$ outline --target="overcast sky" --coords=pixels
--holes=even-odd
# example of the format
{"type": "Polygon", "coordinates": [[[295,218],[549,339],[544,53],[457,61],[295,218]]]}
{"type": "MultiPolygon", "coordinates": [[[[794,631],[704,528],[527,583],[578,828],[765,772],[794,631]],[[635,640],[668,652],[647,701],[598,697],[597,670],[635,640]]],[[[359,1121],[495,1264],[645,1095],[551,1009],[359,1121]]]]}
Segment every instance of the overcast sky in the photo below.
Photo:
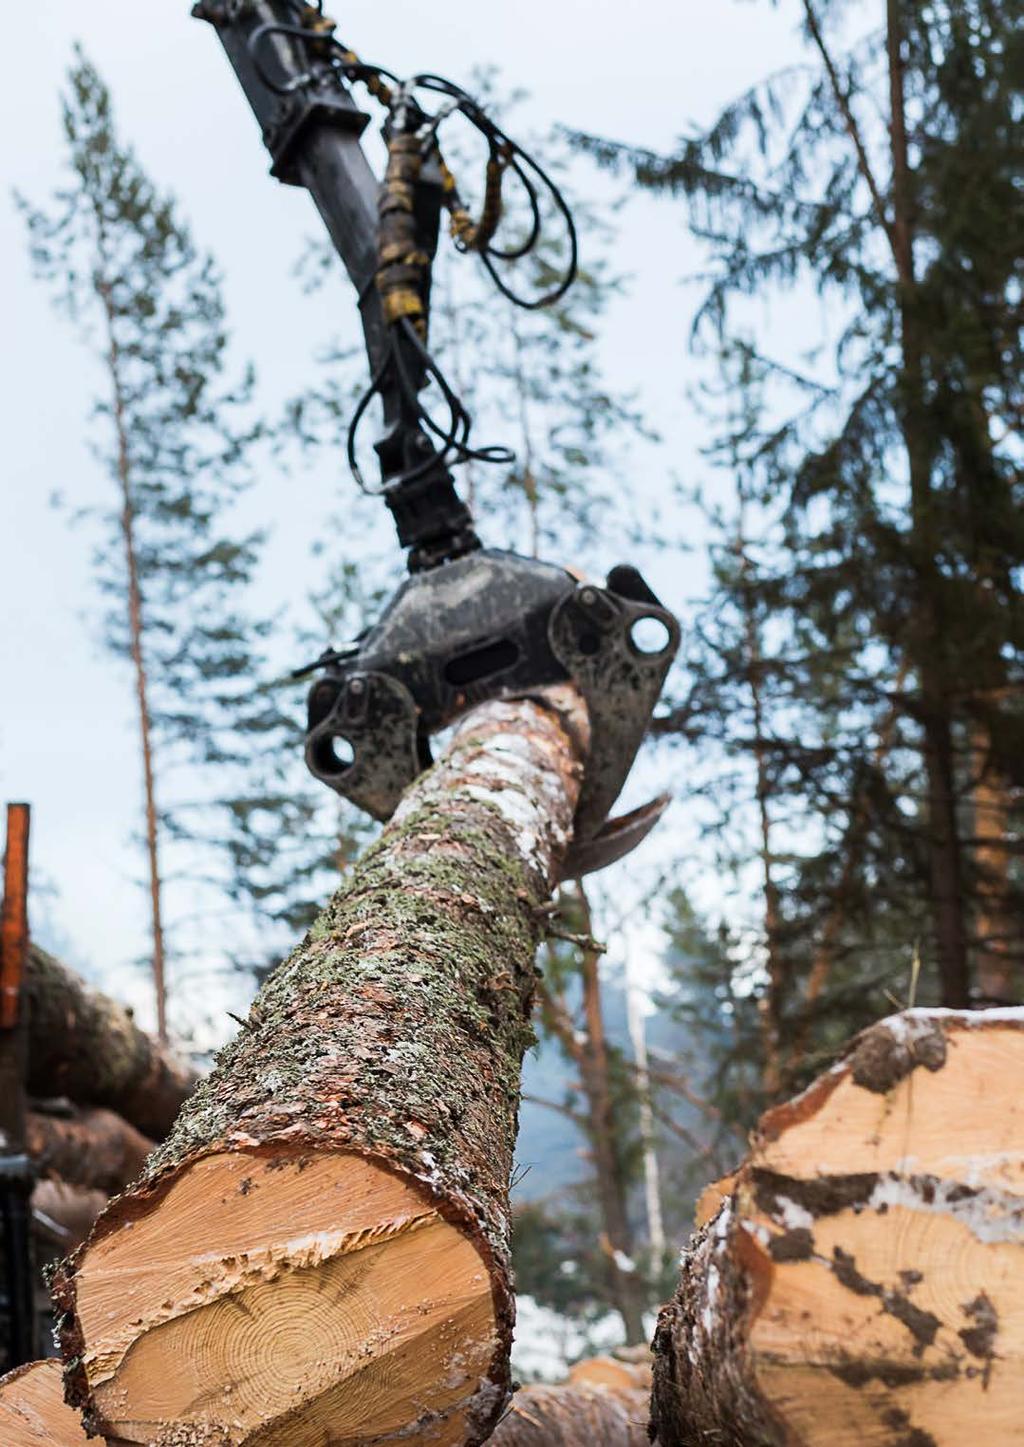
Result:
{"type": "MultiPolygon", "coordinates": [[[[265,397],[289,395],[308,370],[319,303],[301,299],[290,269],[318,223],[306,194],[271,181],[257,129],[211,27],[190,19],[188,0],[36,0],[5,11],[5,78],[0,92],[3,307],[6,324],[2,389],[5,472],[0,501],[0,796],[33,803],[33,863],[58,894],[36,905],[36,925],[84,967],[123,985],[123,963],[145,951],[146,920],[130,838],[139,821],[140,784],[130,680],[99,646],[88,528],[73,529],[47,502],[56,490],[78,507],[105,500],[110,485],[88,455],[84,423],[98,380],[87,354],[28,271],[23,227],[9,200],[12,187],[43,201],[60,179],[59,86],[78,39],[112,88],[118,125],[158,184],[176,193],[200,243],[212,249],[226,274],[230,318],[240,355],[256,360],[265,397]]],[[[395,1],[391,6],[345,3],[341,31],[350,45],[399,73],[430,68],[463,80],[480,64],[497,64],[506,83],[531,90],[526,120],[537,129],[555,122],[662,149],[757,77],[796,58],[795,5],[714,0],[641,0],[631,5],[542,0],[483,6],[477,0],[395,1]]],[[[600,341],[610,381],[638,389],[647,415],[666,440],[659,459],[643,463],[687,477],[697,470],[698,433],[685,398],[694,371],[684,355],[694,293],[677,284],[701,259],[686,238],[681,208],[644,198],[622,218],[616,266],[638,278],[616,303],[600,341]]],[[[303,586],[299,574],[310,537],[328,506],[351,485],[341,467],[294,485],[269,474],[250,504],[262,524],[277,528],[273,565],[262,583],[268,606],[279,606],[303,586]]],[[[684,607],[689,583],[676,569],[660,582],[673,606],[684,607]]],[[[576,185],[606,196],[609,183],[583,168],[576,185]]],[[[146,1016],[149,994],[141,980],[135,993],[146,1016]]]]}

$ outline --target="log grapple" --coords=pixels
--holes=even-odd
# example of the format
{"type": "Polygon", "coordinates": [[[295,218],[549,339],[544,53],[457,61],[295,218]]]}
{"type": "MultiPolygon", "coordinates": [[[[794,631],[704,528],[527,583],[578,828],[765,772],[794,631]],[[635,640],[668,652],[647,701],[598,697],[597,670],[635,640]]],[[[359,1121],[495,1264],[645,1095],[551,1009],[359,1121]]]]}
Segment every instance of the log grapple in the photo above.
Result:
{"type": "Polygon", "coordinates": [[[629,772],[679,644],[679,625],[632,565],[615,567],[602,587],[551,563],[480,545],[469,509],[456,491],[451,468],[470,460],[499,464],[514,460],[507,448],[470,446],[470,417],[427,348],[430,284],[442,210],[447,210],[456,249],[476,255],[506,298],[529,309],[557,302],[576,277],[577,241],[572,215],[557,185],[466,91],[439,76],[423,73],[403,82],[382,67],[365,63],[341,41],[321,5],[297,0],[199,0],[192,13],[214,25],[263,132],[277,179],[309,189],[356,290],[372,380],[349,425],[348,460],[358,485],[381,496],[392,514],[411,573],[375,624],[351,644],[327,650],[300,674],[318,671],[308,696],[307,763],[314,776],[376,818],[388,819],[408,785],[431,762],[430,737],[483,700],[529,696],[548,685],[571,681],[580,689],[590,716],[590,745],[566,875],[584,875],[626,854],[653,826],[668,801],[663,797],[615,821],[607,818],[629,772]],[[453,111],[468,119],[486,143],[488,156],[479,218],[471,217],[440,148],[439,130],[453,111]],[[564,228],[564,266],[543,295],[523,296],[514,287],[515,265],[538,244],[548,213],[564,228]],[[358,141],[369,119],[357,108],[349,86],[359,83],[385,108],[386,173],[378,184],[358,141]],[[359,467],[356,440],[360,423],[375,397],[383,408],[385,431],[375,444],[383,480],[371,489],[359,467]],[[528,218],[524,233],[500,245],[504,186],[518,185],[528,218]],[[441,420],[427,412],[419,396],[429,381],[444,401],[441,420]]]}

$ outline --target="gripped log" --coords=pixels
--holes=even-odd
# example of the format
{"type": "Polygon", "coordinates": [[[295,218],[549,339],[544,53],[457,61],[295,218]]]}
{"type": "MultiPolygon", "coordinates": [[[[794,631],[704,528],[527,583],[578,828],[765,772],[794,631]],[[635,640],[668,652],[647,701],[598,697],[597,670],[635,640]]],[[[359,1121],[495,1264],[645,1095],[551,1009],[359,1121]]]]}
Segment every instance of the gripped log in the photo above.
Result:
{"type": "Polygon", "coordinates": [[[0,1378],[0,1442],[5,1447],[84,1447],[88,1440],[78,1414],[63,1402],[61,1363],[51,1359],[29,1363],[0,1378]]]}
{"type": "Polygon", "coordinates": [[[84,983],[80,977],[36,945],[29,945],[25,982],[29,1021],[27,1090],[39,1099],[65,1095],[77,1104],[112,1108],[144,1135],[160,1140],[167,1135],[182,1104],[194,1085],[198,1074],[137,1026],[128,1008],[84,983]]]}
{"type": "Polygon", "coordinates": [[[70,1392],[91,1426],[122,1443],[304,1447],[383,1440],[455,1444],[483,1442],[507,1403],[513,1304],[510,1284],[508,1187],[515,1138],[522,1054],[530,1041],[538,921],[571,831],[582,755],[578,695],[563,692],[563,714],[534,701],[487,705],[465,722],[440,764],[420,779],[297,950],[263,987],[240,1033],[184,1108],[171,1137],[153,1157],[141,1182],[110,1205],[86,1245],[55,1279],[70,1392]]]}
{"type": "Polygon", "coordinates": [[[684,1259],[678,1293],[661,1314],[655,1340],[654,1427],[660,1447],[710,1443],[725,1447],[997,1447],[1024,1440],[1024,1021],[1020,1008],[972,1012],[913,1010],[880,1023],[859,1036],[842,1059],[798,1098],[762,1117],[748,1161],[725,1186],[724,1203],[702,1228],[684,1259]]]}

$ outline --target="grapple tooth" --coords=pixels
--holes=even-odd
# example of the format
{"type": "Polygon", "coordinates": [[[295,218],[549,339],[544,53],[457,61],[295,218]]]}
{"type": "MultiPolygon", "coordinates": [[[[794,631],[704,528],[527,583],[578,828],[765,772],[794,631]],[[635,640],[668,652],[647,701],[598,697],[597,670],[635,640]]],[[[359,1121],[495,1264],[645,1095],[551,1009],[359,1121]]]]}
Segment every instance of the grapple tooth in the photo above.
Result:
{"type": "Polygon", "coordinates": [[[626,856],[642,842],[658,822],[673,797],[670,793],[663,793],[636,809],[616,818],[607,820],[595,835],[569,847],[561,871],[561,880],[579,878],[602,869],[626,856]]]}

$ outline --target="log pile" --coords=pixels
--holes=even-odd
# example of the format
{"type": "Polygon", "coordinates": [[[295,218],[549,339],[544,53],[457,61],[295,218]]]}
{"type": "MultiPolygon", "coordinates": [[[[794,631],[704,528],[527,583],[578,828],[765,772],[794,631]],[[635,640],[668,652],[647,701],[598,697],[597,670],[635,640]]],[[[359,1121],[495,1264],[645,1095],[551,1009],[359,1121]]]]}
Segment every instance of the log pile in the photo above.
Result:
{"type": "Polygon", "coordinates": [[[648,1447],[648,1426],[651,1377],[649,1358],[635,1364],[605,1356],[582,1361],[571,1369],[566,1384],[527,1386],[516,1393],[509,1409],[490,1440],[498,1447],[648,1447]]]}
{"type": "Polygon", "coordinates": [[[130,1010],[108,996],[87,986],[76,974],[34,944],[29,947],[25,983],[28,1024],[28,1094],[38,1098],[67,1097],[79,1105],[105,1107],[117,1113],[143,1135],[160,1141],[168,1134],[183,1103],[197,1081],[197,1074],[136,1025],[130,1010]]]}
{"type": "Polygon", "coordinates": [[[731,1447],[954,1447],[973,1442],[993,1447],[1024,1441],[1024,1028],[1024,1008],[963,1013],[915,1010],[879,1023],[856,1039],[842,1060],[798,1098],[763,1117],[746,1164],[723,1186],[722,1199],[684,1259],[678,1293],[661,1314],[655,1340],[654,1427],[660,1447],[706,1442],[731,1447]]]}
{"type": "Polygon", "coordinates": [[[116,1199],[56,1281],[69,1390],[90,1428],[124,1443],[277,1444],[398,1440],[458,1444],[485,1439],[507,1404],[513,1308],[508,1248],[508,1190],[517,1119],[522,1054],[531,1039],[534,961],[542,911],[571,832],[582,746],[578,696],[566,692],[559,711],[532,701],[486,706],[461,728],[440,765],[422,777],[301,945],[258,995],[243,1029],[193,1096],[141,1182],[116,1199]]]}
{"type": "MultiPolygon", "coordinates": [[[[634,1366],[612,1358],[594,1358],[574,1366],[566,1383],[555,1385],[533,1385],[519,1390],[489,1440],[497,1447],[648,1447],[647,1424],[651,1373],[649,1363],[634,1366]]],[[[0,1380],[0,1442],[7,1447],[74,1447],[87,1441],[78,1414],[64,1404],[60,1363],[46,1360],[21,1369],[0,1380]]]]}

